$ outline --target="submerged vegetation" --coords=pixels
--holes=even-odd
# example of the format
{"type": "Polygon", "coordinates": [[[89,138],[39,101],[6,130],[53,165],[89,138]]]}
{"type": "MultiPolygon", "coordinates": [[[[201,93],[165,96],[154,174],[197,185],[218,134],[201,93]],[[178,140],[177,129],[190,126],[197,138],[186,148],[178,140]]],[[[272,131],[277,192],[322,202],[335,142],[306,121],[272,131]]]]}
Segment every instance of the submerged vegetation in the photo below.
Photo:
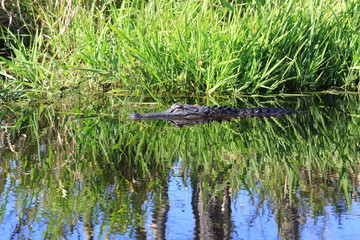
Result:
{"type": "Polygon", "coordinates": [[[0,35],[0,96],[4,100],[45,96],[65,91],[95,92],[104,91],[114,94],[147,94],[156,99],[159,95],[174,94],[230,94],[269,92],[292,92],[322,90],[333,88],[359,91],[360,21],[360,2],[351,0],[319,1],[281,1],[175,1],[153,0],[149,1],[127,0],[121,1],[103,0],[45,1],[11,0],[2,5],[2,12],[0,35]]]}

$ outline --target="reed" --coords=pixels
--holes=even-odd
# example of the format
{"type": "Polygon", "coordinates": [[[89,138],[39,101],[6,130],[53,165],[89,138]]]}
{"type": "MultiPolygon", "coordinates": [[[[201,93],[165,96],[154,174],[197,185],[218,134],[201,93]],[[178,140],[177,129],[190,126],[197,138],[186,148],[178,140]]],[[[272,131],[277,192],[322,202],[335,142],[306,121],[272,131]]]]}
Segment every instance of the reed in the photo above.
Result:
{"type": "Polygon", "coordinates": [[[156,0],[148,2],[124,0],[119,3],[112,1],[60,1],[46,2],[38,1],[34,3],[13,0],[1,11],[6,14],[10,14],[11,5],[16,12],[16,2],[22,8],[20,21],[27,30],[28,34],[13,32],[7,25],[3,25],[0,31],[1,40],[8,54],[1,57],[0,64],[1,87],[2,99],[8,99],[17,94],[22,98],[28,98],[40,94],[46,97],[63,91],[95,92],[107,91],[113,94],[148,94],[156,100],[160,95],[175,94],[189,95],[200,94],[212,95],[275,92],[292,92],[325,90],[331,88],[336,88],[359,91],[359,20],[360,4],[356,1],[269,1],[249,2],[175,1],[156,0]]]}

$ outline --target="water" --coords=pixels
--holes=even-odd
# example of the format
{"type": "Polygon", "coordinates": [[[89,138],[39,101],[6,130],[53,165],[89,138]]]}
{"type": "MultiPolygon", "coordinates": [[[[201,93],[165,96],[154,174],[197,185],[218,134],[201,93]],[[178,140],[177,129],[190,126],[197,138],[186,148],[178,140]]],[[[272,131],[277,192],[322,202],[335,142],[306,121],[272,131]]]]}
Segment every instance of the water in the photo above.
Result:
{"type": "MultiPolygon", "coordinates": [[[[217,103],[240,107],[284,107],[301,111],[300,115],[271,119],[240,119],[228,122],[215,122],[179,128],[161,120],[133,122],[124,119],[135,108],[130,101],[126,104],[119,98],[106,98],[95,101],[81,99],[60,105],[9,105],[1,110],[0,153],[0,232],[3,239],[251,239],[359,239],[360,210],[359,197],[360,184],[359,171],[359,97],[355,95],[281,98],[259,98],[217,103]]],[[[151,112],[165,110],[163,106],[147,104],[141,109],[138,103],[135,109],[139,112],[151,112]]],[[[197,100],[186,100],[191,104],[197,100]]]]}
{"type": "MultiPolygon", "coordinates": [[[[229,216],[228,226],[223,227],[229,229],[228,235],[223,231],[211,231],[211,227],[206,228],[206,232],[199,233],[200,226],[195,224],[197,219],[200,222],[205,219],[200,219],[196,215],[193,210],[196,206],[192,206],[191,201],[192,194],[191,190],[182,184],[182,179],[178,177],[174,176],[170,178],[169,188],[169,192],[172,193],[169,198],[170,206],[166,230],[164,235],[166,239],[191,239],[195,238],[206,239],[279,239],[278,232],[279,224],[277,220],[280,216],[273,212],[276,207],[271,199],[263,199],[264,197],[259,195],[255,196],[251,196],[246,190],[239,191],[230,203],[231,213],[229,216]],[[173,227],[175,226],[181,226],[181,228],[173,227]]],[[[291,225],[291,234],[281,236],[286,239],[359,239],[360,235],[356,228],[360,223],[360,201],[352,199],[350,208],[339,211],[339,207],[341,208],[348,205],[344,203],[340,203],[336,206],[332,206],[331,202],[324,206],[321,212],[317,211],[312,207],[310,202],[303,203],[305,210],[301,209],[296,215],[293,208],[293,221],[289,222],[291,225]]],[[[148,236],[155,238],[151,228],[147,228],[148,236]]],[[[148,219],[149,224],[152,219],[148,219]]],[[[213,212],[217,209],[211,209],[213,212]]],[[[280,224],[288,224],[283,222],[280,224]]]]}

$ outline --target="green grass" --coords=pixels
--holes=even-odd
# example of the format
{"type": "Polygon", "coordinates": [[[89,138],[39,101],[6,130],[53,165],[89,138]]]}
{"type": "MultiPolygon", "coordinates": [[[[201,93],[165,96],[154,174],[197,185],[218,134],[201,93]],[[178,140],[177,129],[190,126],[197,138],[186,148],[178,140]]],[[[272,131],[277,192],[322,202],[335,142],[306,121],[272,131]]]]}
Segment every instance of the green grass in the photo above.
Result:
{"type": "MultiPolygon", "coordinates": [[[[45,97],[61,91],[73,91],[90,92],[109,91],[114,94],[146,94],[156,99],[161,95],[173,94],[190,95],[209,95],[255,93],[315,91],[333,88],[355,91],[359,91],[360,67],[359,63],[360,49],[359,31],[360,27],[360,3],[356,1],[247,1],[171,1],[156,0],[147,2],[125,0],[115,4],[113,1],[95,1],[91,2],[78,0],[70,2],[64,1],[41,2],[19,1],[22,14],[18,11],[18,22],[23,21],[30,35],[26,37],[11,31],[3,24],[0,37],[7,50],[11,50],[11,55],[0,57],[0,89],[3,99],[7,100],[15,95],[19,98],[28,98],[40,94],[45,97]]],[[[5,14],[12,10],[16,12],[16,0],[9,1],[5,14]]]]}

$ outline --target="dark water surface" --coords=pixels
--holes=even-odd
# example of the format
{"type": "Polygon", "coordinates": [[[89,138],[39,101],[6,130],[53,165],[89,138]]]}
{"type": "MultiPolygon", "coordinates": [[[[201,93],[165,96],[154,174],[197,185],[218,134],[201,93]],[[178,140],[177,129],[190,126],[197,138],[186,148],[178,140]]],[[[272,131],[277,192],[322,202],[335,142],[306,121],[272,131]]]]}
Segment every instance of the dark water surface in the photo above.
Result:
{"type": "Polygon", "coordinates": [[[295,97],[268,97],[233,99],[205,99],[167,100],[162,105],[129,98],[113,97],[60,99],[50,103],[21,103],[1,104],[0,111],[0,239],[360,239],[360,167],[360,95],[316,95],[295,97]],[[269,107],[296,109],[300,114],[270,119],[242,118],[231,121],[215,122],[179,128],[163,120],[131,121],[126,119],[127,115],[135,110],[141,112],[163,111],[175,102],[214,105],[226,105],[239,108],[256,107],[269,107]]]}

